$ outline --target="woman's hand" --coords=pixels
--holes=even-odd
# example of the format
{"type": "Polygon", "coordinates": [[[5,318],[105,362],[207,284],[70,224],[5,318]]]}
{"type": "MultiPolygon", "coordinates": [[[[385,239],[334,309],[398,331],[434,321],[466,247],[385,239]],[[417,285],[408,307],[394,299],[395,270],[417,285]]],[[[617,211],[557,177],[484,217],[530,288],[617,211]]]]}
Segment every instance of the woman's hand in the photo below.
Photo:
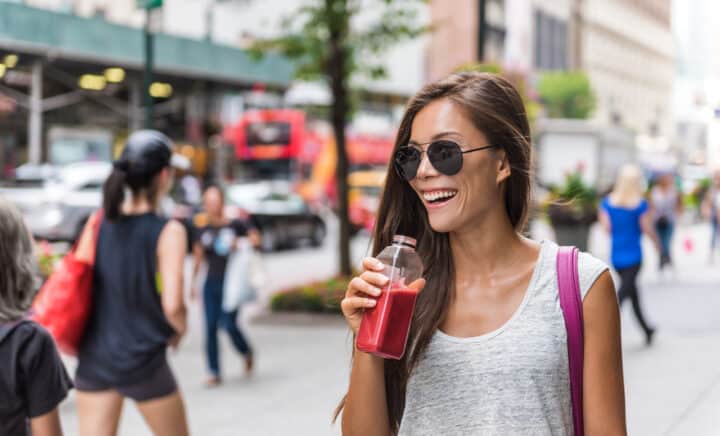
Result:
{"type": "Polygon", "coordinates": [[[385,267],[379,260],[372,258],[365,258],[362,263],[364,272],[361,275],[354,278],[350,281],[344,298],[341,303],[342,312],[354,334],[357,335],[364,310],[364,309],[375,307],[377,297],[381,296],[382,288],[388,283],[389,279],[381,273],[385,267]]]}
{"type": "MultiPolygon", "coordinates": [[[[375,307],[377,298],[381,295],[383,287],[387,286],[389,279],[382,272],[386,266],[375,258],[365,258],[362,263],[364,271],[360,276],[353,278],[349,284],[344,298],[341,304],[342,311],[353,333],[357,336],[364,310],[375,307]]],[[[425,284],[425,279],[419,279],[411,284],[410,288],[421,291],[425,284]]]]}

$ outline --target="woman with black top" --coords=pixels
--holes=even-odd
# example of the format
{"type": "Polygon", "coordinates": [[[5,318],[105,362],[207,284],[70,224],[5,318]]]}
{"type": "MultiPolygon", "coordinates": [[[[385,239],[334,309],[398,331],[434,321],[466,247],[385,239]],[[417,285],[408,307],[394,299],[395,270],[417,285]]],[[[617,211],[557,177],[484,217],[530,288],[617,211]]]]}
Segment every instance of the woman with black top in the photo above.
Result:
{"type": "Polygon", "coordinates": [[[36,268],[31,237],[20,213],[14,206],[0,196],[0,435],[27,436],[62,436],[58,407],[66,397],[72,385],[50,335],[44,328],[26,317],[36,290],[35,276],[36,268]]]}
{"type": "MultiPolygon", "coordinates": [[[[182,436],[188,433],[183,401],[166,358],[167,346],[175,347],[186,330],[186,310],[183,298],[183,263],[187,238],[185,229],[179,222],[162,218],[156,214],[160,200],[168,193],[173,181],[172,142],[158,131],[144,130],[132,133],[104,186],[103,217],[97,237],[91,314],[80,349],[76,377],[77,399],[80,435],[116,435],[125,396],[133,399],[154,435],[182,436]]],[[[77,251],[82,250],[89,240],[81,240],[77,251]]]]}
{"type": "MultiPolygon", "coordinates": [[[[207,262],[207,276],[203,286],[203,300],[206,324],[206,354],[210,375],[206,383],[210,387],[221,384],[217,331],[219,327],[227,331],[236,350],[244,356],[246,372],[251,373],[253,366],[253,352],[237,323],[238,309],[226,313],[222,306],[224,283],[229,256],[236,248],[239,237],[248,236],[253,246],[258,247],[260,239],[257,231],[239,220],[229,220],[224,213],[224,194],[217,186],[212,186],[205,190],[203,198],[205,214],[196,221],[196,241],[194,245],[194,259],[193,278],[197,277],[202,262],[207,262]]],[[[196,298],[198,291],[193,287],[191,298],[196,298]]]]}

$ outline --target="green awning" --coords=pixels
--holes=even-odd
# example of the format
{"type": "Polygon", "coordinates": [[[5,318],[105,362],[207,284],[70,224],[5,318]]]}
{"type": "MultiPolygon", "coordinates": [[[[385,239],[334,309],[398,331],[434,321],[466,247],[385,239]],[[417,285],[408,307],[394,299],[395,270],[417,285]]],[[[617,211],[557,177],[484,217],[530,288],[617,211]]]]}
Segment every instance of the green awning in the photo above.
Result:
{"type": "MultiPolygon", "coordinates": [[[[0,1],[0,48],[8,50],[109,66],[118,66],[141,70],[143,63],[143,29],[117,25],[98,18],[84,18],[0,1]]],[[[156,33],[155,44],[155,71],[177,77],[201,79],[231,84],[249,84],[260,82],[273,86],[288,87],[293,75],[293,65],[286,59],[277,55],[267,55],[260,61],[252,60],[246,51],[228,46],[219,45],[206,41],[195,40],[156,33]]]]}

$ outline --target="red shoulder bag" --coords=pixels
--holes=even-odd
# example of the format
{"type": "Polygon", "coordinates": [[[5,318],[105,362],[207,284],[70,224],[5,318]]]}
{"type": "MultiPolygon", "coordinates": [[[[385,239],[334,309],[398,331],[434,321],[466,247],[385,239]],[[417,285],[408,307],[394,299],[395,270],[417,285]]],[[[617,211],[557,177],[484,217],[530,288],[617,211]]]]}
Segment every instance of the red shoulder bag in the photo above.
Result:
{"type": "Polygon", "coordinates": [[[59,349],[64,353],[73,356],[77,355],[85,326],[89,317],[92,303],[93,266],[98,235],[103,214],[101,210],[91,217],[93,233],[92,256],[93,261],[89,263],[77,259],[76,251],[80,238],[76,243],[41,288],[32,305],[32,318],[47,329],[52,335],[59,349]]]}

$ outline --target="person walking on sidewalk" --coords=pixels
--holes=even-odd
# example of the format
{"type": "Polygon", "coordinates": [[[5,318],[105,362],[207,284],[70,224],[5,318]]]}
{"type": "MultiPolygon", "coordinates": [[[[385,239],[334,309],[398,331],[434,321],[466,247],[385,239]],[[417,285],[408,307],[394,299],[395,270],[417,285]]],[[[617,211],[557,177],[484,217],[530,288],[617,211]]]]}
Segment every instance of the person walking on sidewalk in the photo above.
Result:
{"type": "MultiPolygon", "coordinates": [[[[224,214],[224,194],[218,186],[212,186],[206,189],[203,198],[205,214],[197,225],[194,253],[193,282],[194,284],[203,262],[207,262],[207,274],[202,290],[206,327],[206,356],[210,375],[206,383],[210,387],[219,385],[221,381],[218,340],[218,328],[222,327],[229,335],[236,350],[244,356],[246,372],[251,373],[254,364],[253,351],[237,323],[238,309],[226,312],[223,308],[223,295],[229,256],[236,249],[239,237],[248,236],[253,246],[257,247],[260,242],[259,233],[253,228],[239,220],[230,220],[224,214]]],[[[192,287],[192,299],[197,297],[198,291],[192,287]]]]}
{"type": "Polygon", "coordinates": [[[637,278],[642,266],[643,258],[641,243],[642,235],[646,234],[651,238],[660,252],[662,252],[662,245],[653,228],[653,220],[648,203],[643,197],[643,180],[641,171],[636,165],[628,164],[621,168],[612,192],[602,201],[599,216],[599,220],[604,229],[611,235],[611,263],[620,276],[621,283],[618,295],[620,307],[628,297],[631,301],[634,313],[637,320],[645,334],[647,346],[652,343],[655,329],[647,323],[641,307],[637,282],[637,278]]]}
{"type": "Polygon", "coordinates": [[[706,194],[702,204],[703,215],[710,221],[711,229],[710,251],[709,258],[709,262],[713,263],[714,259],[714,255],[720,234],[719,235],[720,221],[720,168],[716,168],[713,173],[712,185],[706,194]]]}
{"type": "Polygon", "coordinates": [[[672,266],[672,259],[671,252],[672,240],[677,220],[682,212],[682,199],[678,191],[675,186],[673,173],[666,173],[659,176],[657,185],[653,187],[650,193],[650,211],[654,220],[654,227],[660,241],[661,248],[659,268],[661,271],[667,266],[672,266]]]}
{"type": "MultiPolygon", "coordinates": [[[[419,292],[405,355],[399,360],[386,359],[355,349],[348,392],[336,413],[341,414],[344,435],[573,435],[573,423],[566,329],[560,304],[556,265],[557,245],[549,241],[536,242],[521,236],[530,207],[532,154],[529,125],[521,96],[507,80],[492,74],[466,72],[453,75],[424,87],[410,102],[401,121],[378,215],[373,251],[375,256],[398,234],[417,236],[417,251],[425,266],[425,276],[413,285],[419,292]]],[[[606,264],[582,252],[578,264],[585,330],[584,427],[586,434],[626,435],[619,315],[614,286],[606,264]]],[[[372,308],[388,280],[378,260],[370,257],[363,262],[364,273],[352,280],[340,306],[356,338],[364,309],[372,308]]]]}
{"type": "MultiPolygon", "coordinates": [[[[130,135],[119,159],[113,163],[114,168],[103,187],[103,220],[100,225],[95,256],[91,315],[81,344],[75,381],[76,386],[80,436],[116,435],[125,397],[134,401],[154,435],[181,436],[188,434],[184,403],[166,356],[167,346],[176,347],[186,330],[186,309],[183,298],[183,262],[186,249],[186,231],[179,222],[162,218],[156,214],[160,201],[172,187],[174,160],[171,141],[159,131],[143,130],[130,135]]],[[[78,253],[87,252],[89,239],[83,239],[78,246],[78,253]]]]}
{"type": "Polygon", "coordinates": [[[31,237],[20,213],[14,206],[0,196],[0,434],[22,436],[62,436],[62,430],[57,407],[65,398],[72,387],[72,383],[59,356],[52,337],[44,328],[27,318],[28,312],[36,290],[35,261],[31,237]]]}

